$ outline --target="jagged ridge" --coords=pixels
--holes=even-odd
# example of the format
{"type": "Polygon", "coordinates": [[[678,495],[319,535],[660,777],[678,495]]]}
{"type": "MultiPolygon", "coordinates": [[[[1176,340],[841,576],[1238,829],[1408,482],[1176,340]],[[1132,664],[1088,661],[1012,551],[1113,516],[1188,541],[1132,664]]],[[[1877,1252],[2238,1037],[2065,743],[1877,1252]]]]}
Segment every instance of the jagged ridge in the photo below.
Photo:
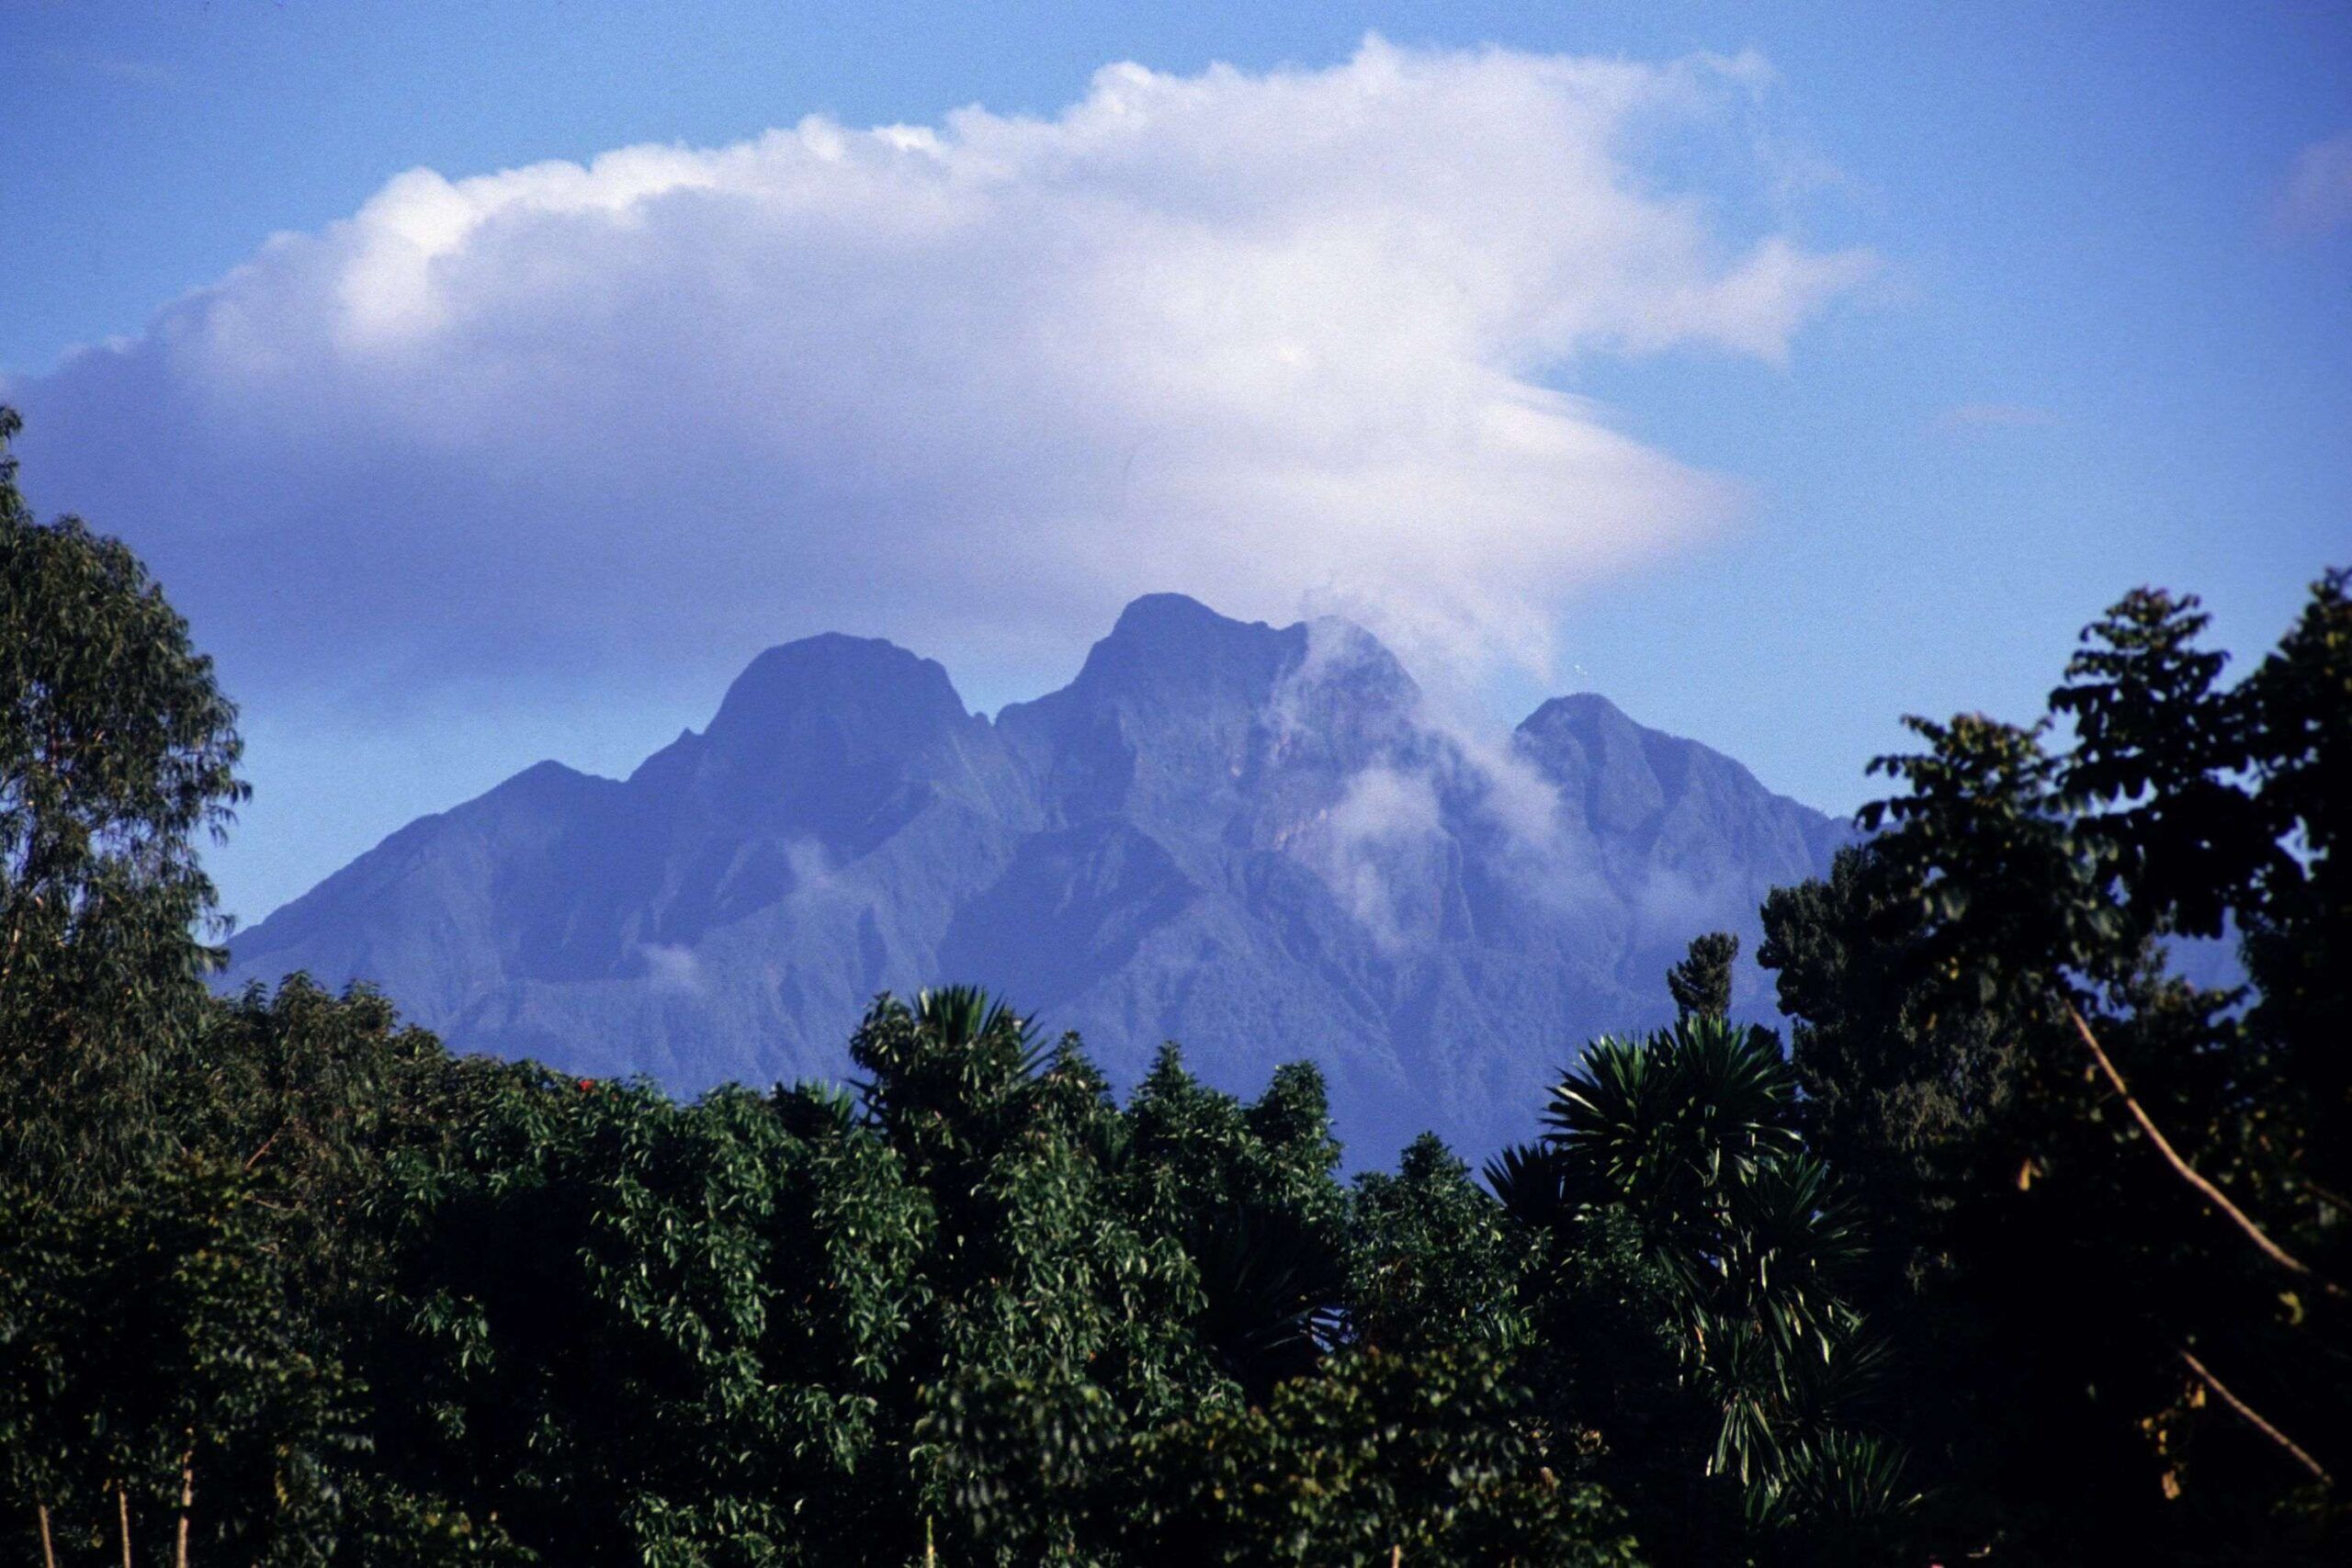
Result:
{"type": "Polygon", "coordinates": [[[1004,989],[1051,1030],[1076,1028],[1115,1079],[1130,1080],[1168,1038],[1211,1080],[1254,1089],[1278,1061],[1310,1056],[1324,1066],[1352,1155],[1377,1161],[1423,1126],[1473,1149],[1527,1133],[1546,1081],[1592,1033],[1653,1023],[1668,1010],[1659,976],[1691,933],[1722,926],[1753,938],[1763,891],[1821,871],[1848,829],[1766,790],[1736,763],[1696,743],[1645,729],[1592,694],[1553,699],[1526,719],[1499,757],[1480,760],[1424,719],[1413,681],[1373,637],[1339,620],[1275,627],[1230,620],[1180,594],[1132,604],[1067,688],[989,718],[967,712],[943,667],[883,641],[822,635],[763,652],[729,688],[715,717],[613,782],[544,762],[452,811],[416,821],[236,939],[224,986],[302,969],[329,984],[370,979],[458,1048],[537,1056],[582,1074],[650,1073],[676,1091],[839,1073],[846,1034],[873,993],[969,978],[1004,989]]]}

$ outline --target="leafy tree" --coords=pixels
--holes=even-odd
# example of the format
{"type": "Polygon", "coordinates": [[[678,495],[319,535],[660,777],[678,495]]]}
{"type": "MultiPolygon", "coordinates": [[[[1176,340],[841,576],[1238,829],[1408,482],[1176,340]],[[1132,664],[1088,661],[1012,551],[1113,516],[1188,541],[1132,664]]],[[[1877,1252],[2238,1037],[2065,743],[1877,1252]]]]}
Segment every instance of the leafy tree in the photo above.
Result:
{"type": "MultiPolygon", "coordinates": [[[[479,1065],[441,1099],[445,1133],[399,1145],[369,1217],[384,1227],[390,1269],[379,1320],[361,1325],[383,1474],[396,1481],[386,1532],[434,1510],[492,1555],[504,1543],[561,1560],[907,1562],[925,1539],[953,1560],[1016,1562],[1116,1548],[1145,1439],[1170,1420],[1259,1397],[1319,1362],[1331,1330],[1317,1306],[1302,1338],[1292,1245],[1313,1230],[1303,1215],[1342,1213],[1318,1080],[1288,1073],[1251,1107],[1200,1089],[1173,1065],[1123,1114],[1073,1043],[1040,1050],[1020,1016],[973,990],[877,1001],[851,1046],[865,1079],[851,1098],[806,1085],[761,1100],[727,1092],[678,1107],[644,1086],[577,1083],[526,1069],[479,1065]],[[1195,1182],[1170,1178],[1179,1153],[1195,1182]]],[[[1339,1273],[1306,1294],[1337,1302],[1339,1273]]]]}
{"type": "Polygon", "coordinates": [[[912,1263],[930,1213],[869,1134],[804,1113],[797,1118],[738,1090],[678,1107],[645,1085],[576,1083],[527,1069],[487,1070],[447,1156],[414,1165],[387,1199],[398,1250],[396,1284],[373,1346],[373,1385],[392,1396],[379,1414],[379,1449],[410,1489],[554,1561],[761,1562],[815,1535],[803,1510],[821,1499],[824,1528],[848,1533],[874,1524],[844,1481],[876,1444],[885,1381],[876,1361],[909,1331],[912,1263]]]}
{"type": "Polygon", "coordinates": [[[8,443],[21,424],[15,411],[0,407],[0,1178],[58,1198],[102,1184],[163,1150],[171,1043],[185,1044],[202,998],[199,976],[212,953],[191,934],[212,912],[212,891],[196,857],[195,836],[221,829],[246,792],[234,771],[240,753],[232,706],[217,690],[209,660],[191,649],[186,626],[133,554],[72,517],[40,525],[19,491],[8,443]]]}
{"type": "Polygon", "coordinates": [[[1546,1121],[1568,1172],[1567,1188],[1589,1202],[1613,1203],[1629,1217],[1645,1252],[1670,1281],[1687,1376],[1721,1412],[1708,1469],[1750,1483],[1777,1472],[1794,1427],[1827,1415],[1845,1359],[1857,1353],[1858,1317],[1840,1289],[1860,1246],[1850,1209],[1832,1191],[1826,1168],[1805,1150],[1794,1125],[1794,1081],[1771,1034],[1695,1013],[1640,1043],[1601,1039],[1555,1089],[1546,1121]]]}
{"type": "Polygon", "coordinates": [[[0,1474],[12,1520],[28,1520],[40,1543],[44,1565],[54,1564],[57,1538],[68,1520],[104,1481],[92,1462],[81,1379],[82,1351],[98,1339],[86,1315],[99,1301],[89,1284],[92,1269],[80,1236],[58,1205],[26,1202],[19,1192],[0,1207],[0,1474]]]}
{"type": "Polygon", "coordinates": [[[262,1562],[322,1557],[334,1539],[335,1470],[357,1441],[347,1382],[336,1362],[318,1359],[292,1298],[269,1218],[244,1171],[188,1158],[102,1201],[68,1208],[16,1205],[8,1214],[12,1256],[40,1260],[40,1286],[29,1300],[15,1292],[0,1322],[0,1351],[24,1379],[6,1429],[12,1480],[34,1495],[43,1540],[170,1556],[176,1562],[232,1551],[262,1562]]]}
{"type": "Polygon", "coordinates": [[[1212,1366],[1250,1401],[1262,1401],[1280,1381],[1309,1372],[1340,1332],[1339,1315],[1347,1287],[1345,1202],[1334,1175],[1339,1157],[1321,1076],[1304,1063],[1279,1067],[1264,1096],[1250,1106],[1201,1084],[1184,1069],[1177,1048],[1164,1047],[1124,1112],[1124,1198],[1142,1225],[1178,1236],[1192,1264],[1203,1296],[1194,1331],[1212,1366]]]}
{"type": "Polygon", "coordinates": [[[435,1035],[401,1023],[390,1000],[362,985],[337,998],[296,974],[271,994],[258,985],[204,1007],[197,1032],[196,1063],[178,1077],[172,1118],[175,1139],[188,1149],[247,1173],[309,1311],[345,1320],[385,1281],[385,1238],[372,1213],[395,1165],[445,1145],[461,1114],[471,1068],[452,1059],[435,1035]]]}
{"type": "Polygon", "coordinates": [[[1714,931],[1692,939],[1684,959],[1670,968],[1667,976],[1668,988],[1679,1012],[1718,1018],[1728,1016],[1732,995],[1732,970],[1739,950],[1739,938],[1729,932],[1714,931]]]}
{"type": "Polygon", "coordinates": [[[1845,1292],[1862,1247],[1852,1213],[1799,1134],[1794,1077],[1771,1034],[1687,1010],[1676,1026],[1640,1040],[1598,1040],[1554,1091],[1545,1146],[1508,1152],[1488,1171],[1508,1211],[1541,1240],[1550,1277],[1537,1297],[1539,1393],[1561,1423],[1587,1427],[1596,1471],[1627,1499],[1645,1541],[1672,1559],[1701,1559],[1755,1531],[1811,1530],[1810,1550],[1821,1549],[1819,1507],[1831,1496],[1852,1502],[1844,1523],[1875,1532],[1908,1506],[1897,1457],[1856,1424],[1883,1356],[1845,1292]]]}
{"type": "Polygon", "coordinates": [[[2345,1382],[2341,1210],[2327,1175],[2344,1111],[2340,1033],[2308,1005],[2337,1006],[2345,884],[2332,853],[2344,778],[2352,643],[2341,575],[2327,578],[2282,647],[2234,689],[2219,685],[2222,657],[2197,645],[2206,621],[2194,602],[2143,590],[2086,632],[2044,723],[2024,729],[1973,716],[1911,725],[1928,749],[1878,763],[1905,792],[1865,810],[1878,835],[1824,884],[1776,896],[1766,910],[1768,943],[1821,1140],[1905,1241],[1904,1280],[1873,1288],[1921,1364],[1981,1367],[1947,1402],[1911,1401],[1915,1431],[1952,1480],[1940,1500],[1952,1546],[2183,1560],[2209,1551],[2312,1550],[2343,1517],[2332,1493],[2345,1382]],[[2162,943],[2240,930],[2257,991],[2250,1006],[2165,976],[2162,943]],[[2053,751],[2047,739],[2058,719],[2072,723],[2072,748],[2053,751]]]}
{"type": "Polygon", "coordinates": [[[1403,1152],[1396,1173],[1368,1172],[1358,1178],[1350,1202],[1348,1321],[1355,1342],[1394,1354],[1417,1354],[1465,1345],[1513,1349],[1525,1342],[1530,1327],[1519,1299],[1521,1276],[1528,1262],[1526,1241],[1510,1230],[1503,1206],[1475,1184],[1466,1166],[1432,1134],[1423,1134],[1403,1152]]]}
{"type": "Polygon", "coordinates": [[[1322,1375],[1284,1383],[1262,1408],[1215,1407],[1143,1438],[1127,1536],[1131,1559],[1220,1564],[1602,1564],[1637,1562],[1620,1516],[1597,1486],[1560,1479],[1524,1418],[1527,1404],[1493,1353],[1464,1349],[1412,1358],[1359,1349],[1336,1358],[1322,1375]]]}

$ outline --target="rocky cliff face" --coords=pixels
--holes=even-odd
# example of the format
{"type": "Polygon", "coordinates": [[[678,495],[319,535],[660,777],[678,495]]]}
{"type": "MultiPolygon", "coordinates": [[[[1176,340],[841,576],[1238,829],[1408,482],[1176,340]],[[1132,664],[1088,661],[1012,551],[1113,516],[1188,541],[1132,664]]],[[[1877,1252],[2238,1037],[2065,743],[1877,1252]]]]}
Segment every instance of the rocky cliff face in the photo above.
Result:
{"type": "MultiPolygon", "coordinates": [[[[884,642],[827,635],[768,650],[734,682],[713,719],[614,782],[543,762],[464,806],[413,824],[236,939],[225,986],[305,970],[326,984],[369,979],[458,1048],[536,1056],[582,1075],[650,1074],[675,1091],[841,1073],[846,1035],[875,992],[970,979],[1007,994],[1051,1032],[1075,1028],[1115,1080],[1128,1083],[1170,1038],[1210,1080],[1254,1093],[1276,1063],[1306,1056],[1322,1065],[1352,1158],[1377,1161],[1425,1127],[1475,1154],[1530,1132],[1549,1080],[1592,1033],[1645,1026],[1668,1016],[1662,972],[1698,931],[1736,930],[1752,953],[1763,892],[1820,872],[1849,829],[1769,791],[1718,752],[1645,728],[1590,694],[1547,702],[1502,746],[1476,746],[1427,723],[1414,682],[1378,641],[1347,623],[1238,624],[1175,594],[1134,603],[1067,688],[989,719],[967,713],[941,666],[884,642]]],[[[1745,999],[1764,1011],[1752,968],[1745,999]]]]}

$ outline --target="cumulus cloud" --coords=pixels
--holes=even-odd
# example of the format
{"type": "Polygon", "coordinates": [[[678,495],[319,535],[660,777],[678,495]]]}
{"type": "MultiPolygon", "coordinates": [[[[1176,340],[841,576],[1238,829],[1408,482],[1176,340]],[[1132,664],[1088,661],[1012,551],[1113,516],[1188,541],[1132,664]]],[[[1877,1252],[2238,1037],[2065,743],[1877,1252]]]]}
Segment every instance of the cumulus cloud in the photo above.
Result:
{"type": "Polygon", "coordinates": [[[2305,146],[2298,155],[2279,203],[2278,222],[2290,233],[2312,234],[2324,233],[2352,224],[2352,130],[2305,146]]]}
{"type": "Polygon", "coordinates": [[[1555,386],[1580,355],[1690,348],[1778,361],[1803,324],[1871,262],[1729,222],[1759,191],[1671,189],[1653,167],[1713,132],[1733,169],[1768,73],[1751,58],[1664,64],[1401,49],[1374,40],[1331,69],[1170,75],[1117,64],[1050,119],[961,109],[934,126],[851,130],[821,118],[713,151],[649,146],[460,180],[416,169],[323,232],[276,236],[235,273],[167,308],[147,330],[5,391],[27,410],[26,469],[44,507],[77,509],[144,551],[243,688],[344,692],[364,676],[426,685],[478,672],[590,677],[648,660],[720,660],[826,626],[879,632],[965,660],[1064,653],[1136,592],[1175,587],[1248,616],[1341,607],[1404,642],[1541,664],[1560,596],[1721,523],[1729,488],[1613,428],[1606,411],[1555,386]]]}

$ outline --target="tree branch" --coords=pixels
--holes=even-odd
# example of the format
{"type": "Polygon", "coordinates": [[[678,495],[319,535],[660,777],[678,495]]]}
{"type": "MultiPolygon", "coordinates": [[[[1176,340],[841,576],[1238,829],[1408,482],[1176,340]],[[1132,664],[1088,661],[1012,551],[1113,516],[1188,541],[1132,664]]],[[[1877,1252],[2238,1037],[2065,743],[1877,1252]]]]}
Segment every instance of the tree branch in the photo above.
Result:
{"type": "Polygon", "coordinates": [[[2205,1385],[2244,1419],[2285,1450],[2323,1485],[2333,1487],[2333,1477],[2315,1459],[2231,1391],[2202,1361],[2185,1347],[2176,1347],[2178,1356],[2205,1385]]]}
{"type": "Polygon", "coordinates": [[[282,1121],[267,1136],[260,1145],[244,1160],[242,1168],[249,1173],[266,1156],[285,1129],[285,1124],[282,1121]]]}
{"type": "Polygon", "coordinates": [[[2316,1196],[2324,1202],[2348,1214],[2352,1214],[2352,1200],[2312,1179],[2307,1175],[2301,1175],[2298,1179],[2301,1186],[2316,1196]]]}
{"type": "Polygon", "coordinates": [[[2342,1288],[2323,1278],[2269,1237],[2256,1223],[2181,1156],[2136,1099],[2078,1010],[2069,1003],[2066,1012],[2100,1070],[2132,1117],[2167,1164],[2224,1216],[2244,1232],[2263,1253],[2286,1270],[2309,1280],[2325,1293],[2338,1298],[2344,1295],[2342,1288]]]}

